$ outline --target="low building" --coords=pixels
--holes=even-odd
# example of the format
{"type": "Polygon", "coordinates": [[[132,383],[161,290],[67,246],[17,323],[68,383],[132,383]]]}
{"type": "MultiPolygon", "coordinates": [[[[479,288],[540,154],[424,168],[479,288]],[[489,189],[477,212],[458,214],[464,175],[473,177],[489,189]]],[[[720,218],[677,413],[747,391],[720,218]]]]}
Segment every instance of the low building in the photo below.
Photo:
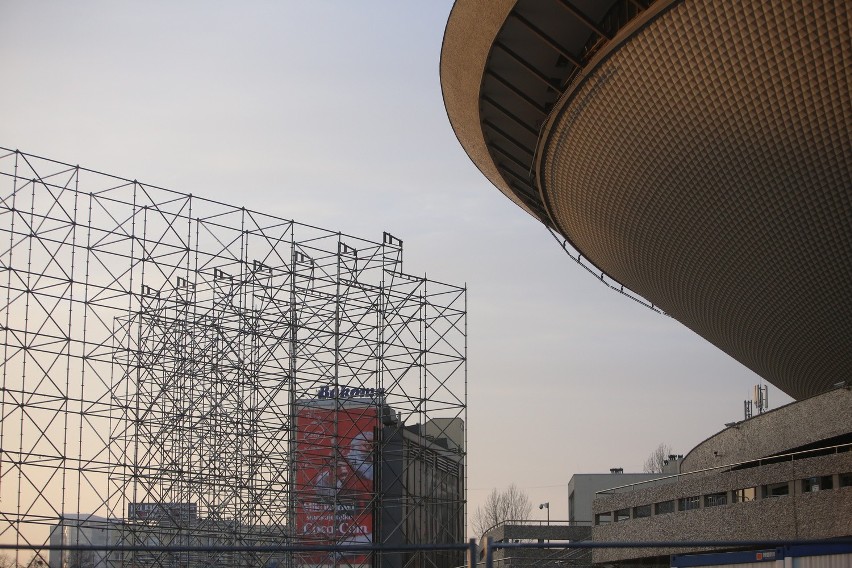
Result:
{"type": "MultiPolygon", "coordinates": [[[[612,468],[609,473],[575,474],[571,477],[568,486],[568,519],[574,523],[584,523],[591,525],[593,520],[592,505],[597,492],[604,490],[635,483],[649,481],[668,476],[672,471],[661,473],[624,473],[621,468],[612,468]]],[[[670,463],[673,468],[677,467],[677,456],[671,456],[670,463]]]]}
{"type": "MultiPolygon", "coordinates": [[[[618,488],[598,492],[593,504],[594,521],[592,539],[599,542],[696,541],[738,541],[828,539],[852,536],[852,393],[847,386],[781,407],[729,426],[696,446],[680,463],[680,473],[655,480],[630,483],[618,488]]],[[[594,563],[635,563],[669,566],[669,555],[701,552],[707,549],[602,549],[594,550],[594,563]]]]}
{"type": "Polygon", "coordinates": [[[301,401],[296,419],[298,436],[294,441],[294,480],[292,524],[252,524],[243,519],[224,519],[199,509],[196,503],[129,503],[126,518],[110,518],[81,514],[65,516],[51,531],[50,543],[54,546],[93,547],[89,550],[52,550],[49,568],[199,568],[204,566],[328,568],[332,566],[398,568],[451,568],[464,562],[462,552],[429,550],[375,554],[314,551],[280,553],[231,551],[229,547],[292,545],[316,546],[452,544],[464,541],[465,479],[464,471],[465,425],[461,418],[438,418],[407,426],[389,406],[375,400],[352,398],[342,400],[332,398],[301,401]],[[131,547],[135,550],[105,550],[110,547],[131,547]],[[197,549],[171,551],[168,547],[197,549]]]}
{"type": "MultiPolygon", "coordinates": [[[[559,543],[586,541],[592,536],[590,523],[558,521],[508,520],[490,529],[483,535],[483,539],[491,539],[496,543],[546,542],[559,543]]],[[[590,567],[591,557],[589,549],[551,548],[499,548],[493,551],[493,560],[495,568],[514,568],[534,566],[542,568],[590,567]]],[[[481,552],[479,565],[484,567],[484,559],[481,552]]]]}

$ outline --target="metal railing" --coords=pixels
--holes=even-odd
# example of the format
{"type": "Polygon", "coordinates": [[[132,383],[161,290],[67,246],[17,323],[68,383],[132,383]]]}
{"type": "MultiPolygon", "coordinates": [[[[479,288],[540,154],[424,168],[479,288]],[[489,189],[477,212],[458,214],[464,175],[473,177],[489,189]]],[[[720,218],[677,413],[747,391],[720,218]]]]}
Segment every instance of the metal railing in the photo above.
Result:
{"type": "Polygon", "coordinates": [[[488,528],[485,532],[486,533],[490,532],[500,527],[507,526],[556,526],[560,527],[573,526],[592,526],[593,522],[589,521],[553,520],[521,519],[511,519],[502,521],[488,528]]]}
{"type": "Polygon", "coordinates": [[[753,460],[738,462],[682,473],[627,484],[612,488],[596,491],[594,495],[611,495],[631,491],[635,491],[637,486],[651,486],[655,484],[663,484],[696,475],[723,470],[745,469],[752,467],[758,467],[813,457],[836,454],[852,451],[852,443],[836,445],[764,457],[753,460]]]}
{"type": "MultiPolygon", "coordinates": [[[[505,564],[514,557],[495,558],[495,552],[533,550],[541,551],[611,549],[660,549],[662,555],[668,555],[671,549],[752,549],[810,545],[852,546],[852,538],[847,538],[824,540],[793,539],[785,540],[730,540],[674,541],[608,542],[580,541],[576,542],[496,542],[490,537],[479,543],[473,538],[464,543],[405,545],[394,546],[375,544],[349,545],[211,546],[120,546],[98,545],[44,545],[0,544],[0,551],[30,551],[42,559],[44,553],[54,551],[81,553],[97,551],[107,553],[152,553],[156,552],[175,553],[242,553],[259,555],[268,554],[280,555],[323,552],[335,554],[334,559],[354,554],[461,552],[466,554],[465,568],[494,568],[495,564],[505,564]]],[[[530,563],[530,558],[524,557],[523,561],[532,566],[545,566],[551,563],[559,565],[559,560],[543,558],[530,563]]],[[[334,561],[333,565],[348,566],[345,561],[334,561]]],[[[293,566],[304,566],[297,563],[293,566]]]]}
{"type": "MultiPolygon", "coordinates": [[[[718,550],[745,549],[775,549],[783,547],[813,545],[852,546],[852,538],[826,540],[738,540],[674,541],[614,542],[601,542],[587,541],[571,543],[524,543],[494,542],[489,538],[483,544],[482,561],[472,562],[469,557],[467,568],[494,568],[495,564],[509,565],[515,557],[495,558],[494,553],[500,550],[516,550],[601,549],[660,549],[661,556],[668,556],[671,549],[685,550],[692,549],[713,549],[718,550]]],[[[545,559],[535,560],[525,557],[517,559],[522,561],[524,566],[545,566],[556,565],[565,566],[557,559],[545,559]]],[[[469,546],[474,546],[473,540],[469,546]]]]}

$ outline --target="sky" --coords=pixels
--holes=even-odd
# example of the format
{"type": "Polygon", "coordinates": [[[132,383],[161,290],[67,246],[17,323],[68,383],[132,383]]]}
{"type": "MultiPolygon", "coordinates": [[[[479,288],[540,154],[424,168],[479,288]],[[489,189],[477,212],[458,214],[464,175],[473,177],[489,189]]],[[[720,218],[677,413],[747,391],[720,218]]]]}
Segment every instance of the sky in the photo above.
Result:
{"type": "MultiPolygon", "coordinates": [[[[470,516],[492,489],[517,484],[533,501],[532,519],[546,518],[538,503],[549,502],[551,520],[567,519],[567,484],[572,474],[607,472],[612,466],[640,472],[645,459],[662,442],[683,454],[731,421],[742,419],[742,406],[759,377],[677,322],[609,290],[568,258],[544,227],[502,195],[477,170],[455,138],[444,109],[439,78],[440,47],[452,1],[274,2],[116,2],[112,1],[34,2],[0,1],[0,146],[21,151],[375,240],[386,230],[405,241],[405,271],[468,287],[468,492],[470,516]]],[[[791,400],[770,385],[770,408],[791,400]]]]}

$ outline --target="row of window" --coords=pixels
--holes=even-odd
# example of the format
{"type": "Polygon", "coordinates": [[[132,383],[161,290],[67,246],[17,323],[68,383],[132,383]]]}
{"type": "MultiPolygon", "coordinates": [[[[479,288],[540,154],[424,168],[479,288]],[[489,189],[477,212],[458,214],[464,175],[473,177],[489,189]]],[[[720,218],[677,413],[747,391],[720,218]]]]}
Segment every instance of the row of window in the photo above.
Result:
{"type": "MultiPolygon", "coordinates": [[[[720,492],[708,494],[701,496],[692,496],[633,507],[595,515],[595,525],[599,525],[629,520],[682,511],[696,510],[702,507],[706,508],[735,503],[754,501],[759,493],[762,499],[787,496],[790,492],[790,484],[785,482],[737,489],[729,492],[720,492]]],[[[834,488],[833,476],[829,475],[809,478],[798,480],[802,493],[814,492],[834,488]]],[[[852,487],[852,472],[839,475],[839,487],[852,487]]]]}

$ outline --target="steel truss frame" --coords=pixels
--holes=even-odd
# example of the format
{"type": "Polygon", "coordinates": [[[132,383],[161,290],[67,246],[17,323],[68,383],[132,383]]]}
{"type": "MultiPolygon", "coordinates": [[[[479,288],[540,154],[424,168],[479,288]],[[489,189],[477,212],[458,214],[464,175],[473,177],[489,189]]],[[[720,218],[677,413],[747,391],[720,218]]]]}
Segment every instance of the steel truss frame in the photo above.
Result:
{"type": "MultiPolygon", "coordinates": [[[[375,242],[10,150],[0,149],[0,335],[2,342],[0,378],[0,542],[32,546],[51,543],[93,544],[97,534],[113,545],[239,546],[300,543],[295,516],[303,495],[295,482],[301,453],[295,448],[297,408],[312,401],[321,387],[337,388],[327,405],[345,408],[344,387],[383,395],[371,410],[384,416],[373,448],[376,465],[399,459],[398,467],[378,467],[384,478],[365,506],[372,512],[376,541],[425,544],[463,541],[465,505],[464,478],[466,402],[466,289],[402,272],[402,241],[387,233],[375,242]],[[393,431],[407,433],[405,445],[393,431]],[[387,487],[403,487],[390,497],[387,487]]],[[[206,553],[111,553],[98,557],[104,566],[291,565],[299,558],[219,551],[206,553]]],[[[460,558],[440,558],[423,553],[389,560],[373,556],[372,565],[459,565],[460,558]]],[[[329,554],[323,565],[347,565],[347,558],[329,554]]],[[[72,564],[94,564],[97,560],[65,559],[72,564]]]]}

